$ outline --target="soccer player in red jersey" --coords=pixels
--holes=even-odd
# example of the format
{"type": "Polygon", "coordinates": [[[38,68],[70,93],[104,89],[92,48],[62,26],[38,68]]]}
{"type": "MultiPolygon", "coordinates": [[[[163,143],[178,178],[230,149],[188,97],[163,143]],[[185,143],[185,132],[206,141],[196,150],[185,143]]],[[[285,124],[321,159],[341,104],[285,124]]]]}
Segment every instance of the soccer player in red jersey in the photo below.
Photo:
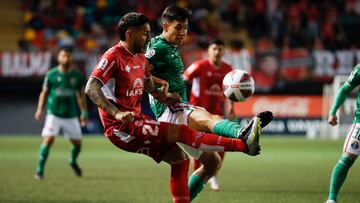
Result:
{"type": "MultiPolygon", "coordinates": [[[[197,61],[192,64],[185,70],[184,75],[185,80],[192,83],[192,87],[191,92],[189,103],[194,105],[203,107],[208,110],[209,113],[221,116],[225,115],[225,107],[226,103],[231,105],[231,110],[233,113],[231,102],[228,101],[224,95],[222,89],[222,81],[227,73],[233,70],[232,66],[222,61],[225,51],[225,46],[223,41],[219,39],[215,39],[209,42],[208,51],[208,59],[205,59],[197,61]]],[[[207,181],[210,185],[211,189],[218,191],[220,188],[219,182],[216,176],[214,176],[207,181]]],[[[194,171],[202,165],[200,160],[194,159],[194,166],[193,164],[194,171]]],[[[224,152],[218,152],[222,162],[224,158],[224,152]]]]}
{"type": "MultiPolygon", "coordinates": [[[[179,101],[178,96],[168,92],[168,83],[162,80],[155,78],[150,75],[150,67],[143,53],[147,44],[150,40],[150,30],[149,19],[145,16],[139,13],[128,13],[122,17],[118,25],[118,29],[120,40],[118,44],[112,47],[103,54],[99,63],[94,69],[84,91],[98,107],[101,120],[104,127],[104,134],[115,146],[126,151],[144,154],[152,158],[157,162],[164,161],[171,165],[171,170],[170,186],[173,197],[173,201],[177,203],[186,203],[190,202],[187,180],[182,178],[187,175],[188,170],[178,170],[176,163],[185,159],[185,155],[174,143],[179,142],[204,151],[240,151],[246,153],[254,145],[258,146],[257,142],[247,142],[241,139],[221,137],[217,135],[197,132],[184,125],[177,125],[169,123],[156,121],[141,113],[140,99],[142,95],[143,91],[147,91],[157,99],[167,104],[174,104],[179,101]]],[[[248,140],[257,140],[260,132],[255,132],[251,128],[248,140]]]]}

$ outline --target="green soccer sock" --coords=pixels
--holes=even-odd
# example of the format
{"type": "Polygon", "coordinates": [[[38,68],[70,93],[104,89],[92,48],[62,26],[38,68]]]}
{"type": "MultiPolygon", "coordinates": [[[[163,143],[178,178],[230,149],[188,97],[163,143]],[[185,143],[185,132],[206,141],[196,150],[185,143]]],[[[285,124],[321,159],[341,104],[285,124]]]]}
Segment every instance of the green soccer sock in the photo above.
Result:
{"type": "Polygon", "coordinates": [[[70,159],[70,164],[76,164],[77,158],[81,150],[81,146],[77,146],[73,145],[71,148],[70,159]]]}
{"type": "Polygon", "coordinates": [[[334,200],[336,201],[338,194],[345,180],[349,170],[353,163],[354,162],[350,157],[343,155],[333,169],[331,178],[329,194],[328,200],[334,200]]]}
{"type": "Polygon", "coordinates": [[[50,146],[43,144],[41,144],[39,151],[39,157],[37,166],[36,173],[41,174],[43,174],[44,170],[44,167],[49,153],[50,147],[50,146]]]}
{"type": "Polygon", "coordinates": [[[188,187],[189,185],[190,201],[191,201],[196,198],[198,194],[202,191],[205,186],[206,183],[200,176],[196,175],[191,175],[189,178],[188,187]]]}
{"type": "Polygon", "coordinates": [[[224,137],[233,138],[237,138],[240,130],[241,130],[242,126],[238,124],[229,120],[225,119],[215,124],[213,131],[215,135],[216,134],[224,137]]]}

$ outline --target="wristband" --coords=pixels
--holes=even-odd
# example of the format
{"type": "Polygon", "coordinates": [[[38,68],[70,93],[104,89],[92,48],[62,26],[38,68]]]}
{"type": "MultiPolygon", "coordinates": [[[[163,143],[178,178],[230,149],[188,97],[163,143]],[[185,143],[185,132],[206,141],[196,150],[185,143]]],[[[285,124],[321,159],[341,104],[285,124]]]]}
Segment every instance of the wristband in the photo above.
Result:
{"type": "Polygon", "coordinates": [[[88,111],[81,111],[81,117],[88,117],[88,111]]]}

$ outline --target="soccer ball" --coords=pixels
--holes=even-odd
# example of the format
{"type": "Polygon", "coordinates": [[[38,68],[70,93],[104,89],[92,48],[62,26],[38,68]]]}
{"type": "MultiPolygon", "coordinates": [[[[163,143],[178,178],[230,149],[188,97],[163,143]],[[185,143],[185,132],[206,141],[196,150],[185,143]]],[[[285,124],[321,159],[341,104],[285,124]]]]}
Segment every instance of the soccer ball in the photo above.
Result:
{"type": "Polygon", "coordinates": [[[253,95],[255,90],[255,86],[253,77],[247,72],[243,70],[234,70],[228,73],[227,73],[223,79],[223,91],[225,96],[231,100],[235,102],[239,102],[244,101],[253,95]]]}

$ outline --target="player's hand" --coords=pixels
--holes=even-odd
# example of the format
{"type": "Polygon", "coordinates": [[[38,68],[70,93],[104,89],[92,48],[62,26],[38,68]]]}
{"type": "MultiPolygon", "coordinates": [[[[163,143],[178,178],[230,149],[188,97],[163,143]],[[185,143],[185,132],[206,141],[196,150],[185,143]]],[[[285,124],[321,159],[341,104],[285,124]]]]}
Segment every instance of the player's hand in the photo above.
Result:
{"type": "Polygon", "coordinates": [[[35,117],[35,120],[40,121],[42,117],[43,112],[41,111],[43,110],[36,110],[34,117],[35,117]]]}
{"type": "Polygon", "coordinates": [[[80,124],[83,128],[84,127],[87,125],[88,121],[88,116],[80,116],[80,124]]]}
{"type": "Polygon", "coordinates": [[[162,101],[166,100],[168,93],[168,89],[169,87],[167,82],[165,83],[161,86],[156,88],[157,89],[150,94],[153,96],[154,96],[154,98],[161,102],[164,102],[162,101]]]}
{"type": "Polygon", "coordinates": [[[166,99],[162,102],[165,104],[169,105],[173,105],[179,102],[181,102],[181,96],[180,98],[179,94],[175,93],[168,93],[166,99]]]}
{"type": "Polygon", "coordinates": [[[134,119],[135,113],[131,111],[128,111],[124,112],[120,112],[116,113],[114,117],[115,117],[116,120],[120,121],[125,124],[134,121],[134,119]]]}
{"type": "Polygon", "coordinates": [[[337,120],[337,116],[335,115],[329,115],[328,122],[330,125],[334,126],[338,124],[337,120]]]}

